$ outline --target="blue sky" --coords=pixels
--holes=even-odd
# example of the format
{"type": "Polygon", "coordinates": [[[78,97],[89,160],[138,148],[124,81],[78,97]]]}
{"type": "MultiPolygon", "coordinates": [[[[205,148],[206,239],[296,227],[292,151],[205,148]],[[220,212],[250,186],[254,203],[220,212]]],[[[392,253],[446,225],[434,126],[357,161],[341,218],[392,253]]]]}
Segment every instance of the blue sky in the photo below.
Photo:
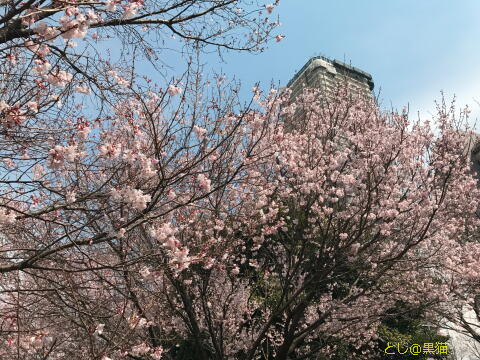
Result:
{"type": "Polygon", "coordinates": [[[282,0],[274,14],[279,16],[282,26],[279,31],[287,36],[281,43],[272,42],[264,53],[255,55],[247,54],[227,54],[225,63],[210,64],[241,80],[245,95],[255,82],[260,81],[265,89],[272,80],[284,86],[299,68],[312,56],[322,55],[344,61],[372,74],[376,92],[381,89],[380,99],[384,107],[394,107],[400,109],[409,104],[411,115],[420,111],[423,119],[435,111],[434,101],[440,99],[440,91],[444,90],[449,100],[456,93],[459,105],[469,104],[473,117],[480,117],[480,106],[475,101],[480,99],[480,0],[329,0],[282,0]]]}

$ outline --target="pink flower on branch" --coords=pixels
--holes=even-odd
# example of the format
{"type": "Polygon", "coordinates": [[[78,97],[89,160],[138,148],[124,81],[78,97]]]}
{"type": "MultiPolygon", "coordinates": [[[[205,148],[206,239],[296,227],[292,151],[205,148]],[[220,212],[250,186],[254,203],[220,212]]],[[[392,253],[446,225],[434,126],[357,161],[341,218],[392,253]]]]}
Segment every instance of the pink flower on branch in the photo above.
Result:
{"type": "Polygon", "coordinates": [[[193,128],[193,130],[197,136],[200,140],[203,140],[207,131],[207,130],[196,125],[194,125],[193,128]]]}
{"type": "Polygon", "coordinates": [[[3,112],[3,118],[4,119],[0,118],[0,123],[2,123],[8,128],[20,125],[26,118],[26,114],[25,111],[21,110],[19,106],[8,106],[3,100],[0,104],[0,111],[3,112]]]}
{"type": "Polygon", "coordinates": [[[205,192],[209,192],[211,189],[211,180],[204,174],[199,174],[197,177],[197,182],[201,190],[205,192]]]}
{"type": "Polygon", "coordinates": [[[115,0],[109,0],[105,2],[106,10],[112,12],[114,12],[116,9],[116,4],[119,2],[115,0]]]}
{"type": "Polygon", "coordinates": [[[50,41],[56,38],[60,33],[60,32],[57,28],[50,26],[45,22],[41,21],[34,27],[34,31],[41,37],[48,41],[50,40],[50,41]]]}
{"type": "Polygon", "coordinates": [[[105,156],[110,159],[114,159],[118,157],[121,153],[121,149],[120,144],[116,143],[117,144],[110,143],[106,143],[102,145],[101,145],[99,151],[100,149],[100,155],[105,156]]]}
{"type": "Polygon", "coordinates": [[[34,113],[37,113],[38,111],[38,103],[35,101],[30,101],[26,103],[26,107],[31,111],[34,113]]]}
{"type": "Polygon", "coordinates": [[[151,349],[147,344],[143,343],[132,347],[131,351],[130,351],[132,355],[137,356],[145,355],[151,351],[151,349]]]}
{"type": "Polygon", "coordinates": [[[58,71],[47,75],[46,79],[48,82],[56,87],[64,87],[72,80],[73,76],[73,75],[65,71],[61,70],[58,71]]]}
{"type": "Polygon", "coordinates": [[[143,210],[147,207],[147,203],[151,201],[150,195],[144,194],[141,190],[130,187],[126,187],[120,190],[112,189],[110,193],[113,199],[117,200],[121,200],[128,204],[134,209],[139,210],[143,210]]]}
{"type": "Polygon", "coordinates": [[[5,209],[0,207],[0,225],[3,225],[12,224],[15,222],[16,218],[14,212],[6,210],[5,209]]]}
{"type": "Polygon", "coordinates": [[[79,152],[76,145],[64,146],[56,145],[53,149],[49,150],[49,153],[47,166],[53,169],[58,169],[67,161],[73,162],[83,155],[83,153],[79,152]]]}
{"type": "Polygon", "coordinates": [[[95,333],[94,334],[102,335],[104,330],[105,324],[101,323],[102,324],[98,324],[95,330],[95,333]]]}
{"type": "Polygon", "coordinates": [[[83,94],[89,94],[91,92],[89,87],[85,85],[79,85],[75,87],[75,91],[76,91],[83,94]]]}
{"type": "Polygon", "coordinates": [[[137,2],[132,2],[126,5],[122,5],[123,11],[124,9],[123,17],[124,19],[128,19],[133,17],[138,11],[138,9],[142,6],[137,2]]]}
{"type": "Polygon", "coordinates": [[[173,97],[174,96],[181,93],[182,91],[182,89],[181,88],[174,85],[169,85],[167,90],[169,95],[173,97]]]}
{"type": "Polygon", "coordinates": [[[176,248],[171,251],[171,256],[170,263],[174,265],[174,267],[175,271],[180,272],[188,268],[190,264],[191,260],[191,259],[188,255],[190,250],[186,247],[182,247],[180,248],[176,248]]]}

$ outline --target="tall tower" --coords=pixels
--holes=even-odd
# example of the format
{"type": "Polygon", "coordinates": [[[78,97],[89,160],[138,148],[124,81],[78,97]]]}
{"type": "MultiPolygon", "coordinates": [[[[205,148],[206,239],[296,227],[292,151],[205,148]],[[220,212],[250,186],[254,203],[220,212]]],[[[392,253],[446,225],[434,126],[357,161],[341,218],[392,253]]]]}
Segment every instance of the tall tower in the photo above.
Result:
{"type": "MultiPolygon", "coordinates": [[[[290,102],[294,102],[296,98],[300,95],[305,87],[317,89],[321,89],[321,101],[325,100],[327,101],[333,98],[338,87],[346,86],[351,96],[359,96],[372,99],[374,84],[371,75],[359,69],[336,60],[332,60],[322,56],[318,56],[310,59],[294,76],[288,83],[286,88],[291,90],[290,102]]],[[[288,131],[295,129],[299,130],[303,128],[303,124],[305,120],[305,110],[300,106],[295,112],[294,116],[290,118],[284,116],[285,128],[288,131]]]]}
{"type": "Polygon", "coordinates": [[[346,84],[351,94],[357,94],[369,97],[372,97],[372,92],[374,87],[374,83],[371,75],[355,67],[346,64],[337,60],[332,60],[322,56],[318,56],[310,59],[294,76],[286,86],[292,90],[291,100],[299,95],[304,87],[318,88],[322,90],[327,98],[332,96],[337,86],[342,84],[346,84]]]}

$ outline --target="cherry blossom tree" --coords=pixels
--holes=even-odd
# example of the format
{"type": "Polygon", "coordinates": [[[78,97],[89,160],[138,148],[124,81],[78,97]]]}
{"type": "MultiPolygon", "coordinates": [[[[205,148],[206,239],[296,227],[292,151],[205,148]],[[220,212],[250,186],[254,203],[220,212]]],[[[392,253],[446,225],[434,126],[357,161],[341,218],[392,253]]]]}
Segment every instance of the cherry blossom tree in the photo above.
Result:
{"type": "Polygon", "coordinates": [[[278,3],[264,5],[255,1],[221,0],[161,0],[152,2],[112,0],[96,2],[88,1],[56,1],[30,0],[25,2],[19,1],[8,1],[2,6],[0,35],[1,51],[11,62],[17,62],[23,55],[21,50],[26,45],[39,56],[44,57],[48,54],[55,56],[67,64],[76,72],[83,69],[88,80],[88,74],[95,74],[96,69],[88,69],[96,59],[92,56],[98,46],[98,40],[116,38],[129,48],[134,44],[139,45],[148,57],[157,58],[158,52],[171,47],[167,40],[174,38],[179,40],[186,48],[212,46],[224,49],[246,51],[261,51],[273,28],[279,25],[278,20],[274,21],[269,17],[278,3]],[[88,48],[92,53],[73,52],[75,45],[71,39],[80,40],[83,48],[88,48]],[[55,40],[59,38],[64,39],[66,47],[55,40]],[[80,63],[82,59],[88,59],[89,63],[80,63]]]}
{"type": "Polygon", "coordinates": [[[2,159],[1,256],[2,292],[0,309],[2,317],[2,358],[71,358],[89,359],[119,356],[160,358],[164,348],[168,350],[176,347],[174,335],[189,337],[183,326],[174,326],[175,317],[163,317],[157,325],[156,318],[169,303],[143,303],[159,289],[146,283],[139,288],[140,276],[150,279],[149,271],[166,265],[165,284],[172,287],[190,266],[213,266],[213,239],[201,239],[202,228],[219,225],[224,217],[235,210],[233,203],[239,201],[240,183],[248,181],[247,170],[264,161],[256,149],[263,135],[263,119],[251,110],[239,107],[235,92],[219,78],[213,87],[197,71],[181,85],[170,85],[166,89],[130,87],[128,92],[115,94],[103,116],[90,121],[81,112],[81,107],[73,106],[60,120],[37,113],[16,112],[6,105],[2,136],[3,150],[2,159]],[[183,223],[186,236],[193,236],[191,243],[174,238],[183,223]],[[110,321],[118,321],[117,336],[110,338],[110,321]],[[139,334],[145,331],[150,335],[147,343],[139,334]],[[21,121],[7,120],[10,116],[22,116],[21,121]],[[175,332],[164,333],[163,324],[175,332]]]}
{"type": "Polygon", "coordinates": [[[102,117],[102,111],[124,96],[136,86],[141,87],[151,82],[152,71],[165,78],[169,94],[180,89],[183,70],[193,63],[191,58],[203,52],[215,50],[261,52],[267,41],[273,39],[272,31],[280,24],[273,13],[277,3],[266,5],[254,2],[227,0],[193,0],[158,1],[147,3],[143,1],[51,1],[30,1],[9,1],[0,8],[0,58],[4,59],[0,65],[2,102],[0,108],[5,115],[2,121],[8,128],[21,123],[29,116],[39,116],[58,119],[70,116],[74,105],[88,107],[90,117],[102,117]]]}
{"type": "Polygon", "coordinates": [[[374,104],[360,100],[349,100],[349,95],[341,90],[330,104],[315,91],[308,91],[291,105],[284,107],[282,116],[289,128],[298,129],[285,134],[282,142],[275,142],[275,171],[266,173],[274,187],[264,201],[259,196],[260,218],[269,227],[262,226],[258,235],[252,237],[250,265],[257,269],[248,275],[271,313],[262,330],[271,333],[270,337],[255,339],[249,353],[252,359],[256,346],[278,359],[291,357],[316,358],[320,352],[332,357],[336,349],[327,347],[337,339],[345,340],[357,347],[359,357],[374,357],[380,354],[368,354],[376,337],[376,328],[386,313],[400,301],[418,308],[432,309],[428,315],[431,321],[437,321],[440,308],[446,313],[472,299],[478,289],[474,284],[478,281],[477,207],[478,189],[470,167],[470,157],[464,150],[471,133],[459,132],[460,121],[447,106],[440,107],[436,124],[437,136],[429,123],[411,123],[405,114],[386,114],[378,110],[374,104]]]}
{"type": "MultiPolygon", "coordinates": [[[[480,298],[477,278],[469,276],[464,278],[464,281],[456,283],[453,289],[455,300],[446,306],[431,309],[432,312],[437,314],[441,319],[440,325],[443,333],[447,334],[453,338],[453,342],[457,345],[458,349],[457,355],[469,357],[478,357],[479,352],[480,332],[480,298]]],[[[478,164],[479,138],[478,133],[470,133],[465,134],[464,152],[470,159],[471,172],[475,177],[478,188],[479,170],[478,164]]],[[[464,254],[463,260],[465,264],[469,264],[474,269],[464,268],[455,268],[450,262],[448,265],[449,271],[457,273],[471,273],[475,271],[476,261],[470,257],[476,254],[464,254]]],[[[465,233],[465,241],[478,241],[478,229],[465,233]]],[[[454,102],[448,112],[445,104],[442,104],[443,112],[453,117],[455,110],[454,102]]],[[[469,114],[468,110],[460,114],[464,121],[469,114]]],[[[477,217],[479,210],[477,205],[477,217]]]]}
{"type": "MultiPolygon", "coordinates": [[[[159,226],[172,222],[172,228],[184,220],[213,193],[228,197],[225,187],[241,181],[247,161],[256,162],[254,150],[262,134],[245,138],[252,117],[250,108],[238,106],[236,85],[219,76],[212,83],[202,77],[191,58],[207,50],[260,52],[279,21],[270,18],[276,5],[241,1],[197,1],[160,1],[146,4],[142,1],[73,2],[17,1],[3,3],[0,11],[1,93],[0,106],[0,184],[0,271],[2,278],[0,294],[0,358],[25,359],[51,358],[106,359],[117,356],[161,358],[163,350],[172,348],[159,332],[159,325],[144,320],[147,315],[141,296],[136,291],[135,278],[142,264],[150,264],[156,244],[130,243],[132,233],[141,238],[155,230],[153,219],[162,219],[159,226]],[[107,339],[99,320],[115,318],[114,313],[127,321],[117,328],[122,336],[101,345],[97,339],[107,339]],[[188,64],[185,72],[166,63],[161,55],[172,46],[188,64]],[[140,69],[146,62],[166,78],[172,72],[172,80],[157,85],[140,69]],[[151,342],[144,343],[136,334],[138,327],[147,326],[151,342]],[[117,58],[109,53],[110,48],[118,47],[123,51],[117,58]]],[[[176,276],[197,259],[189,255],[190,248],[172,239],[161,254],[176,276]]]]}
{"type": "Polygon", "coordinates": [[[206,79],[194,58],[206,49],[260,51],[268,39],[283,40],[283,36],[270,33],[279,23],[270,19],[277,4],[254,4],[237,1],[77,2],[9,2],[2,6],[0,112],[0,359],[173,359],[308,359],[334,355],[336,338],[356,346],[359,357],[371,357],[377,326],[397,301],[448,310],[471,302],[468,294],[477,294],[479,246],[475,241],[479,223],[476,216],[478,190],[463,146],[466,137],[452,113],[442,108],[435,124],[411,122],[405,114],[385,113],[369,99],[354,98],[340,87],[336,97],[328,101],[318,91],[308,90],[292,103],[287,95],[254,87],[250,104],[240,105],[237,85],[220,75],[206,79]],[[164,52],[172,35],[181,41],[178,49],[189,66],[163,82],[148,78],[136,61],[147,58],[166,79],[168,72],[156,64],[156,57],[164,52]],[[107,45],[125,50],[118,58],[108,55],[107,45]]]}
{"type": "Polygon", "coordinates": [[[342,338],[357,347],[361,356],[368,357],[380,321],[398,300],[413,304],[428,304],[437,308],[464,301],[455,294],[477,278],[478,245],[467,236],[479,226],[475,214],[478,191],[463,148],[466,134],[456,130],[458,124],[447,111],[438,118],[439,134],[435,136],[430,124],[410,123],[405,115],[384,113],[370,100],[355,99],[340,91],[336,100],[327,103],[318,92],[308,91],[291,105],[287,95],[265,94],[255,88],[251,108],[240,110],[233,92],[219,80],[208,95],[203,94],[209,86],[196,71],[180,89],[176,84],[163,90],[154,89],[123,98],[121,93],[103,117],[89,123],[83,117],[44,121],[57,126],[41,129],[38,115],[4,127],[4,168],[1,221],[2,233],[2,358],[144,359],[205,359],[312,358],[335,353],[334,339],[342,338]],[[20,135],[28,123],[38,126],[36,138],[20,135]]]}

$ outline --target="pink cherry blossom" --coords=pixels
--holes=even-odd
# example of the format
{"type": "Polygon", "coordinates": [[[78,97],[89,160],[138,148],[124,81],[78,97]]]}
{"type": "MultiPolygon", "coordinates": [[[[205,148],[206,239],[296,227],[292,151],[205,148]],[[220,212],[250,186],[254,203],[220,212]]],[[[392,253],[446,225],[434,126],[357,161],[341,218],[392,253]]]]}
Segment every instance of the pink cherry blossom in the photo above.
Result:
{"type": "Polygon", "coordinates": [[[146,279],[150,279],[152,278],[152,274],[148,268],[149,267],[145,267],[140,270],[140,272],[141,276],[146,279]]]}
{"type": "Polygon", "coordinates": [[[66,160],[72,162],[82,155],[78,150],[76,145],[64,146],[56,145],[54,148],[49,150],[49,153],[47,166],[53,169],[59,169],[64,164],[66,160]]]}
{"type": "Polygon", "coordinates": [[[151,351],[151,349],[147,344],[143,343],[133,347],[132,346],[131,353],[136,356],[144,355],[151,351]]]}
{"type": "Polygon", "coordinates": [[[173,85],[169,85],[168,89],[168,93],[170,96],[174,96],[181,93],[182,91],[182,89],[173,85]]]}
{"type": "Polygon", "coordinates": [[[205,134],[207,131],[207,130],[196,125],[194,125],[193,128],[193,130],[199,139],[201,140],[203,139],[205,134]]]}
{"type": "Polygon", "coordinates": [[[197,177],[197,181],[201,190],[207,192],[209,192],[211,189],[211,182],[205,174],[199,174],[197,177]]]}
{"type": "Polygon", "coordinates": [[[16,218],[15,214],[11,211],[8,211],[2,208],[0,208],[0,225],[12,224],[14,223],[16,218]]]}
{"type": "Polygon", "coordinates": [[[107,12],[108,11],[113,12],[116,10],[116,6],[117,2],[116,0],[107,0],[105,3],[107,12]]]}
{"type": "Polygon", "coordinates": [[[36,59],[34,63],[35,63],[35,66],[33,67],[33,71],[36,75],[43,76],[41,77],[46,76],[46,75],[51,68],[51,64],[46,60],[36,59]]]}
{"type": "Polygon", "coordinates": [[[119,191],[113,188],[110,195],[115,199],[121,200],[125,202],[134,209],[141,210],[145,209],[147,207],[147,203],[152,200],[149,194],[144,194],[141,190],[132,188],[131,187],[127,187],[119,191]]]}
{"type": "Polygon", "coordinates": [[[75,191],[69,191],[68,193],[67,191],[66,197],[66,201],[70,203],[72,203],[76,201],[76,195],[75,191]]]}
{"type": "Polygon", "coordinates": [[[117,158],[121,153],[121,149],[120,144],[115,144],[107,143],[102,145],[101,145],[99,150],[102,156],[105,156],[111,159],[117,158]]]}
{"type": "Polygon", "coordinates": [[[85,85],[80,85],[76,87],[75,86],[75,91],[76,91],[83,94],[89,94],[91,92],[89,87],[85,85]]]}
{"type": "Polygon", "coordinates": [[[46,40],[53,40],[60,32],[54,27],[48,26],[47,22],[41,21],[34,27],[34,31],[40,36],[44,38],[46,40]]]}
{"type": "Polygon", "coordinates": [[[98,324],[95,330],[95,334],[102,335],[104,330],[105,324],[101,323],[99,324],[98,324]]]}
{"type": "Polygon", "coordinates": [[[30,101],[26,103],[26,107],[31,111],[34,113],[37,113],[38,111],[38,103],[35,101],[30,101]]]}
{"type": "Polygon", "coordinates": [[[26,118],[25,111],[23,111],[17,106],[8,106],[3,102],[0,106],[1,111],[3,111],[4,115],[3,119],[0,120],[0,123],[2,123],[7,127],[9,128],[20,125],[26,118]]]}
{"type": "Polygon", "coordinates": [[[53,73],[51,73],[45,78],[48,82],[56,87],[60,87],[58,88],[64,87],[72,80],[73,76],[73,75],[62,70],[53,73]]]}
{"type": "Polygon", "coordinates": [[[39,17],[39,13],[34,8],[30,8],[26,10],[25,15],[23,15],[21,21],[22,25],[27,26],[33,25],[38,19],[39,17]]]}
{"type": "Polygon", "coordinates": [[[172,258],[170,262],[175,265],[175,270],[179,272],[180,272],[188,268],[189,264],[190,264],[191,258],[188,256],[189,250],[186,246],[181,248],[174,248],[171,253],[172,258]]]}
{"type": "Polygon", "coordinates": [[[154,348],[154,352],[150,355],[154,360],[159,360],[163,357],[162,356],[164,350],[161,346],[159,347],[154,348]]]}
{"type": "Polygon", "coordinates": [[[126,232],[127,231],[123,228],[120,228],[116,234],[114,235],[118,238],[123,238],[126,232]]]}
{"type": "Polygon", "coordinates": [[[138,11],[141,5],[137,2],[132,2],[126,5],[122,5],[124,11],[123,16],[124,19],[128,19],[133,17],[138,11]]]}
{"type": "Polygon", "coordinates": [[[56,169],[60,168],[63,164],[65,160],[64,152],[64,148],[62,146],[58,145],[57,146],[49,151],[49,158],[48,167],[53,168],[51,169],[56,169]]]}

